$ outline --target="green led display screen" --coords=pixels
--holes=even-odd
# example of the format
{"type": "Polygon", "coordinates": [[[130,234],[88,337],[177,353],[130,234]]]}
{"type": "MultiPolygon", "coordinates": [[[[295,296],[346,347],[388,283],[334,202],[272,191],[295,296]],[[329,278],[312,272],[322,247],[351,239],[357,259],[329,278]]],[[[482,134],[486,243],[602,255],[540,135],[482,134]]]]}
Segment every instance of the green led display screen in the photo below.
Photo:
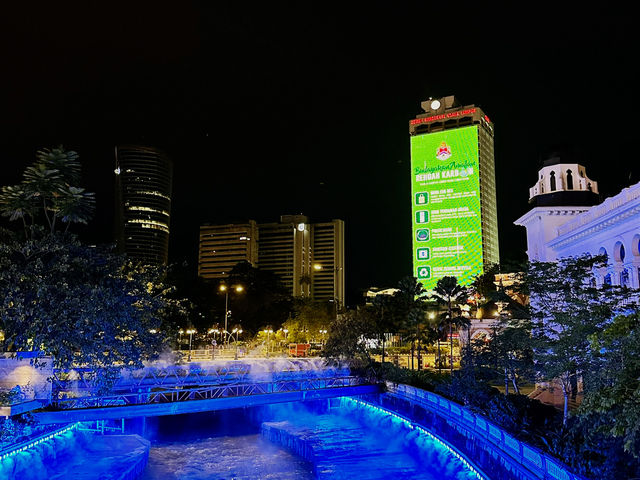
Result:
{"type": "Polygon", "coordinates": [[[412,136],[411,141],[413,257],[414,274],[427,290],[432,290],[439,279],[445,276],[455,276],[460,284],[469,285],[477,275],[481,274],[483,265],[479,179],[478,135],[476,125],[462,128],[412,136]]]}

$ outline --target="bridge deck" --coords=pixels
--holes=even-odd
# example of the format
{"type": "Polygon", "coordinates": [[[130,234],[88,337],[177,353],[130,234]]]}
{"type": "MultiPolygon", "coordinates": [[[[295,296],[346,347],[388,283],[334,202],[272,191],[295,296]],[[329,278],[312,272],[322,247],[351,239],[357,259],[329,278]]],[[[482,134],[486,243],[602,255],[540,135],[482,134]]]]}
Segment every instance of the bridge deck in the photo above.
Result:
{"type": "Polygon", "coordinates": [[[53,406],[59,410],[33,412],[34,420],[45,424],[149,416],[173,415],[285,402],[304,401],[335,397],[359,395],[380,392],[380,386],[371,384],[359,377],[334,377],[327,378],[300,380],[283,380],[268,382],[225,385],[209,385],[192,388],[161,389],[153,391],[117,394],[103,397],[87,397],[58,400],[53,406]]]}

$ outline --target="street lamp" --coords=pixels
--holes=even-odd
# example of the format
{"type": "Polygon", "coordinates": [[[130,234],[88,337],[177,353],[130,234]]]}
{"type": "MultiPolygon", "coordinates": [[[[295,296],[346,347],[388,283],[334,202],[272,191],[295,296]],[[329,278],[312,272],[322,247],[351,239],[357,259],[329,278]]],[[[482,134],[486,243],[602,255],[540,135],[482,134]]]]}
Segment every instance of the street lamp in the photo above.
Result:
{"type": "Polygon", "coordinates": [[[238,346],[239,334],[243,333],[243,330],[239,327],[235,327],[232,331],[230,335],[231,339],[234,341],[235,347],[235,354],[234,359],[238,361],[238,346]],[[235,335],[235,339],[233,339],[234,333],[235,335]]]}
{"type": "Polygon", "coordinates": [[[189,352],[188,359],[189,363],[191,361],[192,343],[192,338],[194,333],[196,333],[196,330],[194,329],[190,329],[186,330],[186,333],[189,334],[189,352]]]}
{"type": "Polygon", "coordinates": [[[185,330],[181,329],[178,331],[179,335],[179,351],[181,351],[181,338],[184,333],[184,331],[185,330]]]}
{"type": "Polygon", "coordinates": [[[322,336],[322,343],[323,347],[325,343],[325,335],[326,335],[328,331],[325,329],[320,329],[319,332],[322,336]]]}
{"type": "Polygon", "coordinates": [[[273,333],[273,331],[271,327],[267,327],[264,331],[267,335],[267,341],[266,356],[269,357],[270,336],[271,333],[273,333]]]}
{"type": "MultiPolygon", "coordinates": [[[[219,291],[225,293],[225,321],[224,328],[225,338],[225,342],[228,346],[228,337],[225,336],[228,334],[228,319],[229,311],[228,307],[229,295],[229,287],[225,284],[221,284],[219,287],[219,291]]],[[[241,285],[237,285],[230,287],[237,293],[241,293],[244,291],[244,287],[241,285]]]]}

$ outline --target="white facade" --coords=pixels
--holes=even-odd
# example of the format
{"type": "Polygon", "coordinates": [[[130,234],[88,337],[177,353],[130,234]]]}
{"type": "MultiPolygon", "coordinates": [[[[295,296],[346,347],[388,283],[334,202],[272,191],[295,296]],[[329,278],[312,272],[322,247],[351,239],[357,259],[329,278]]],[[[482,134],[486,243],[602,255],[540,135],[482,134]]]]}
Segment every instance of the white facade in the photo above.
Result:
{"type": "Polygon", "coordinates": [[[538,172],[538,179],[535,185],[530,188],[529,197],[531,199],[538,196],[560,191],[589,191],[598,194],[598,187],[597,183],[587,177],[584,166],[574,163],[557,163],[552,165],[545,166],[538,172]]]}
{"type": "MultiPolygon", "coordinates": [[[[607,254],[609,261],[608,267],[596,272],[598,284],[607,283],[617,285],[624,285],[635,288],[640,288],[640,182],[622,190],[618,195],[608,198],[600,204],[592,207],[558,206],[540,206],[534,208],[513,223],[523,226],[527,229],[528,258],[532,261],[553,261],[565,257],[577,256],[588,253],[592,255],[607,254]]],[[[597,189],[597,184],[589,180],[592,189],[597,189]]]]}

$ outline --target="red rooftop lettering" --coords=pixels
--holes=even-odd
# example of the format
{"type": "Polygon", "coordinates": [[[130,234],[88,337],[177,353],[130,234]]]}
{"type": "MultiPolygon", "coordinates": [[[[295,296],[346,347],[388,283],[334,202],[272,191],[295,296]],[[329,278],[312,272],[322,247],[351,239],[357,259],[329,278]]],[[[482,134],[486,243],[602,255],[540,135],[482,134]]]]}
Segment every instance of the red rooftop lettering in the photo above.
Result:
{"type": "Polygon", "coordinates": [[[470,108],[472,109],[467,109],[460,111],[437,115],[432,116],[424,118],[414,119],[410,121],[410,125],[415,125],[419,124],[428,123],[435,121],[440,120],[462,116],[475,113],[477,108],[470,108]]]}

